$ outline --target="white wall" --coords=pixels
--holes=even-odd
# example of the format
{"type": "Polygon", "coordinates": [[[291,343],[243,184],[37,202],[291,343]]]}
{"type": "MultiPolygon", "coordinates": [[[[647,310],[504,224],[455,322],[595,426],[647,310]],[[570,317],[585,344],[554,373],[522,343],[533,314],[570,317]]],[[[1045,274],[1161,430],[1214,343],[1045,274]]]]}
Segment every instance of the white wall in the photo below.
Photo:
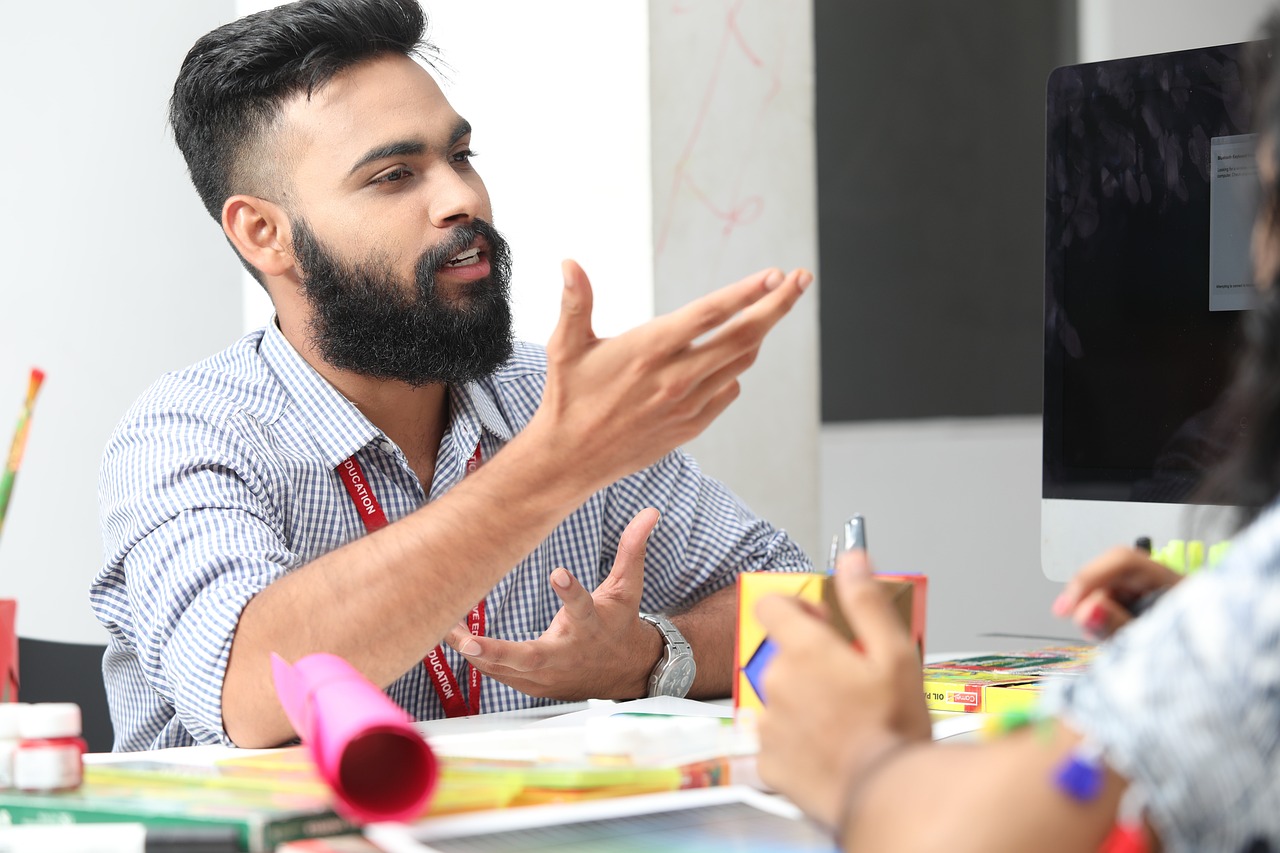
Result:
{"type": "Polygon", "coordinates": [[[4,80],[5,133],[0,136],[0,185],[5,186],[5,204],[0,207],[0,253],[6,259],[0,293],[0,442],[7,455],[10,427],[25,394],[29,366],[38,365],[49,374],[36,407],[26,454],[0,540],[0,595],[18,598],[18,631],[27,637],[102,643],[106,637],[89,610],[86,589],[102,558],[95,481],[101,451],[114,424],[139,393],[161,373],[206,355],[240,333],[237,266],[191,189],[166,124],[167,96],[183,56],[197,36],[232,16],[232,0],[120,0],[68,0],[53,10],[41,3],[6,3],[0,75],[4,80]],[[68,28],[74,26],[74,50],[67,47],[68,28]]]}
{"type": "Polygon", "coordinates": [[[1079,62],[1091,62],[1111,58],[1134,56],[1244,41],[1257,37],[1259,24],[1268,12],[1277,6],[1273,0],[1115,0],[1079,0],[1079,62]]]}
{"type": "Polygon", "coordinates": [[[785,529],[813,556],[826,555],[818,522],[818,308],[822,284],[817,258],[812,12],[809,0],[707,0],[697,3],[650,3],[655,281],[656,311],[664,313],[764,266],[806,267],[818,273],[817,282],[769,335],[753,368],[741,378],[742,395],[706,432],[687,446],[705,470],[724,481],[757,512],[785,529]]]}
{"type": "Polygon", "coordinates": [[[880,422],[824,425],[821,434],[821,528],[830,534],[855,511],[867,517],[868,549],[881,571],[924,572],[929,578],[927,648],[934,651],[964,651],[1034,646],[1038,643],[1024,638],[1003,639],[987,635],[998,633],[1074,638],[1076,631],[1052,618],[1047,610],[1059,587],[1041,574],[1039,533],[1041,421],[1037,416],[880,422]]]}

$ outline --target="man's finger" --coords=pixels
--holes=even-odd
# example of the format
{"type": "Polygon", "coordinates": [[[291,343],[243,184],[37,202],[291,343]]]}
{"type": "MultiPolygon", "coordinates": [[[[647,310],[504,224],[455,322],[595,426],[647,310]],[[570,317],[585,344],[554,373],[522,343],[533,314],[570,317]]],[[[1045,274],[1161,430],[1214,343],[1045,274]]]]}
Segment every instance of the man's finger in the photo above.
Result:
{"type": "Polygon", "coordinates": [[[805,286],[812,281],[812,275],[802,268],[788,274],[780,287],[728,320],[709,337],[692,348],[682,363],[694,374],[712,373],[740,360],[745,354],[757,352],[767,334],[789,312],[801,295],[805,286]]]}
{"type": "MultiPolygon", "coordinates": [[[[737,384],[738,377],[754,364],[759,350],[752,350],[708,376],[690,389],[685,399],[685,403],[691,413],[691,417],[695,417],[705,409],[710,401],[716,398],[729,387],[737,384]]],[[[732,396],[736,398],[736,391],[732,396]]]]}
{"type": "Polygon", "coordinates": [[[606,591],[614,598],[625,597],[638,601],[643,590],[644,564],[648,539],[661,516],[656,508],[648,507],[636,514],[624,530],[620,538],[616,557],[608,576],[597,592],[606,591]]]}
{"type": "Polygon", "coordinates": [[[445,643],[454,649],[465,655],[472,656],[480,654],[482,649],[478,641],[471,633],[465,624],[457,623],[449,630],[444,639],[445,643]]]}
{"type": "Polygon", "coordinates": [[[784,280],[783,271],[774,268],[759,271],[697,299],[655,320],[655,327],[660,330],[657,346],[672,352],[679,350],[702,335],[724,324],[736,314],[776,290],[784,280]]]}
{"type": "MultiPolygon", "coordinates": [[[[543,658],[531,644],[538,642],[534,640],[521,642],[501,640],[486,637],[480,655],[465,655],[486,674],[494,674],[499,671],[528,672],[539,667],[543,658]]],[[[463,650],[455,646],[459,652],[463,650]]]]}
{"type": "Polygon", "coordinates": [[[582,269],[575,261],[567,259],[562,262],[563,285],[560,317],[549,341],[548,348],[560,355],[571,356],[577,355],[589,344],[596,340],[591,323],[593,304],[593,292],[588,278],[582,269]]]}
{"type": "Polygon", "coordinates": [[[554,591],[561,601],[565,612],[575,621],[584,621],[597,617],[594,601],[591,595],[577,580],[573,575],[564,568],[557,568],[551,574],[549,580],[554,591]]]}
{"type": "Polygon", "coordinates": [[[835,575],[837,595],[843,614],[866,653],[874,658],[886,653],[896,653],[905,644],[910,645],[909,635],[885,594],[874,578],[868,556],[864,550],[856,549],[841,554],[837,560],[835,575]]]}

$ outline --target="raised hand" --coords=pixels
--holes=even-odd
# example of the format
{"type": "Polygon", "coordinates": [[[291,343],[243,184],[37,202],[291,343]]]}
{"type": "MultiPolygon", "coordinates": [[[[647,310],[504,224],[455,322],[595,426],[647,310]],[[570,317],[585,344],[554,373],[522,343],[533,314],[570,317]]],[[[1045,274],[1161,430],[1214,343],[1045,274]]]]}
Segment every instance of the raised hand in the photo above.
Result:
{"type": "Polygon", "coordinates": [[[547,346],[548,374],[542,402],[527,430],[544,436],[548,446],[603,485],[642,468],[701,432],[739,393],[737,377],[753,363],[766,333],[785,315],[813,279],[806,270],[763,270],[611,339],[597,338],[591,327],[592,288],[585,274],[574,261],[563,263],[564,285],[560,320],[547,346]]]}
{"type": "Polygon", "coordinates": [[[1091,636],[1100,639],[1110,636],[1134,618],[1133,612],[1151,593],[1159,593],[1177,583],[1182,576],[1153,560],[1144,552],[1134,548],[1116,547],[1087,564],[1069,581],[1053,604],[1053,614],[1062,617],[1069,617],[1091,636]]]}
{"type": "Polygon", "coordinates": [[[763,678],[767,705],[759,719],[760,750],[758,768],[762,779],[820,821],[835,827],[848,792],[872,766],[903,745],[931,738],[930,722],[921,687],[921,670],[917,650],[871,573],[865,551],[843,553],[836,568],[837,593],[844,614],[857,633],[859,648],[852,646],[831,628],[820,609],[794,598],[773,595],[758,602],[757,616],[778,649],[763,678]]]}
{"type": "Polygon", "coordinates": [[[630,699],[645,695],[648,675],[660,656],[662,641],[656,629],[638,618],[647,540],[659,518],[658,510],[649,507],[636,515],[624,530],[610,575],[590,594],[564,567],[552,571],[549,582],[564,605],[545,632],[536,640],[513,642],[484,637],[473,638],[463,625],[455,626],[445,640],[483,673],[530,695],[565,700],[596,698],[630,699]]]}

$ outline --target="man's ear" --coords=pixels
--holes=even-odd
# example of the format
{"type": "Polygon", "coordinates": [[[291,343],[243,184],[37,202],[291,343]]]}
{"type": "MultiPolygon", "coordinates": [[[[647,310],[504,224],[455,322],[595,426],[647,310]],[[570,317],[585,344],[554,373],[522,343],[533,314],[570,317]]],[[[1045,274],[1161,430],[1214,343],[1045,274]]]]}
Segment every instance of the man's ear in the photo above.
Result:
{"type": "Polygon", "coordinates": [[[229,239],[243,258],[266,276],[281,276],[295,265],[288,217],[278,205],[257,197],[246,195],[233,195],[225,201],[222,211],[222,226],[229,239]]]}

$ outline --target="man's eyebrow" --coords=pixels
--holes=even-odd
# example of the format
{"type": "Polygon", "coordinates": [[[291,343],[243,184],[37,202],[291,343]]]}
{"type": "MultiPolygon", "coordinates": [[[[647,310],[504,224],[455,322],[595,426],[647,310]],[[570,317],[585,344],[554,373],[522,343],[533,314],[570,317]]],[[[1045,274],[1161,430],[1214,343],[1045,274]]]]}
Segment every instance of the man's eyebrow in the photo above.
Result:
{"type": "MultiPolygon", "coordinates": [[[[375,147],[366,152],[350,169],[349,175],[353,174],[362,168],[377,161],[388,158],[420,155],[427,150],[427,144],[419,140],[400,140],[375,147]]],[[[451,148],[460,140],[472,132],[471,125],[464,119],[460,119],[451,132],[447,148],[451,148]]]]}
{"type": "Polygon", "coordinates": [[[353,166],[349,171],[349,175],[374,162],[388,158],[409,155],[420,155],[427,149],[426,144],[420,141],[410,140],[402,140],[381,145],[367,151],[353,166]]]}
{"type": "Polygon", "coordinates": [[[468,121],[460,118],[451,133],[448,147],[452,148],[458,141],[472,133],[472,127],[468,121]]]}

